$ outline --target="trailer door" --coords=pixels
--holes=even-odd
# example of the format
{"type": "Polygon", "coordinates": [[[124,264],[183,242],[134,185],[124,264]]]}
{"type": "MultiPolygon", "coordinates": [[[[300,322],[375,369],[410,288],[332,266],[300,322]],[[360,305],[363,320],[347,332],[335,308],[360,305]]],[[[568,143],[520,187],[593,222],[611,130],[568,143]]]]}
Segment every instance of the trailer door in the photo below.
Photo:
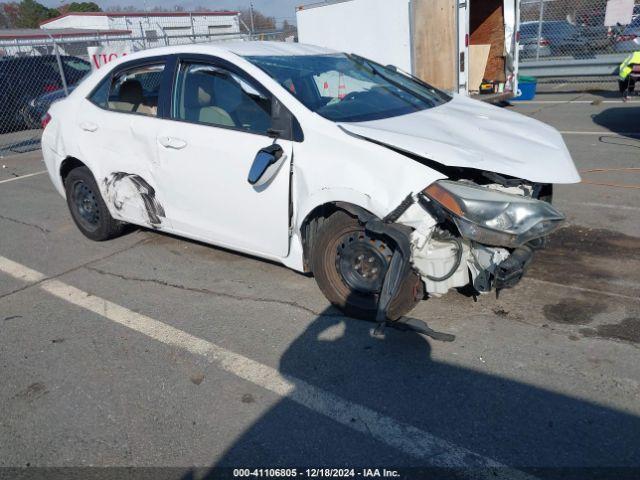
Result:
{"type": "Polygon", "coordinates": [[[518,87],[517,81],[519,58],[519,22],[520,8],[518,0],[504,0],[503,10],[504,14],[505,42],[505,60],[506,88],[512,90],[516,95],[518,87]]]}
{"type": "Polygon", "coordinates": [[[469,60],[468,56],[469,52],[469,6],[468,4],[470,0],[458,0],[457,22],[457,31],[458,59],[457,63],[458,69],[458,93],[463,94],[468,94],[468,74],[469,60]]]}

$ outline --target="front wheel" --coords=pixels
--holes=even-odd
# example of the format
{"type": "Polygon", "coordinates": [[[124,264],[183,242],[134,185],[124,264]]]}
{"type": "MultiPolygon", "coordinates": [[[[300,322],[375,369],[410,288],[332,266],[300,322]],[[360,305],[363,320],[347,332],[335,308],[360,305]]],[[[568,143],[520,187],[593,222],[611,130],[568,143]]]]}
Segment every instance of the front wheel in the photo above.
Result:
{"type": "MultiPolygon", "coordinates": [[[[379,294],[394,251],[393,246],[387,238],[369,235],[358,221],[344,212],[338,211],[328,218],[320,231],[311,256],[312,270],[319,287],[330,302],[350,316],[374,321],[376,315],[379,294]]],[[[411,271],[403,280],[400,292],[391,303],[387,312],[387,319],[394,321],[410,312],[423,297],[424,293],[422,282],[415,272],[411,271]]]]}

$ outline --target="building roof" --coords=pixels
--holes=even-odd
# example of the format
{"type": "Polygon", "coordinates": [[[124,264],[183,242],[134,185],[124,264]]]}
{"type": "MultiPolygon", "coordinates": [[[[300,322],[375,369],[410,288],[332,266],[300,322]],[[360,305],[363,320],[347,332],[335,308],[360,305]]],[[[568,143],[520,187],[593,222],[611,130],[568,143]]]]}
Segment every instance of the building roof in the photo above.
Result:
{"type": "Polygon", "coordinates": [[[61,38],[90,36],[101,35],[127,35],[131,34],[131,30],[109,30],[87,29],[65,28],[58,29],[0,29],[0,40],[27,39],[61,38]]]}
{"type": "Polygon", "coordinates": [[[87,16],[110,17],[178,17],[201,16],[235,16],[240,13],[236,11],[228,11],[206,11],[184,12],[147,12],[143,11],[133,12],[70,12],[51,19],[46,20],[40,23],[40,26],[59,20],[59,19],[71,16],[87,16]]]}

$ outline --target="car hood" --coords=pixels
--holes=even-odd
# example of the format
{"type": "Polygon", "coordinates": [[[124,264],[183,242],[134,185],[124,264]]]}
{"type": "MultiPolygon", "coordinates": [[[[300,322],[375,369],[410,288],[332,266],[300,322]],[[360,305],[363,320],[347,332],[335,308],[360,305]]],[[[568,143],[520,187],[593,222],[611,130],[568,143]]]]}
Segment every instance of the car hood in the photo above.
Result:
{"type": "Polygon", "coordinates": [[[519,114],[456,94],[451,101],[434,108],[401,116],[367,122],[339,123],[347,132],[369,139],[447,166],[471,168],[498,173],[541,183],[576,183],[581,180],[561,135],[557,130],[541,122],[519,114]]]}

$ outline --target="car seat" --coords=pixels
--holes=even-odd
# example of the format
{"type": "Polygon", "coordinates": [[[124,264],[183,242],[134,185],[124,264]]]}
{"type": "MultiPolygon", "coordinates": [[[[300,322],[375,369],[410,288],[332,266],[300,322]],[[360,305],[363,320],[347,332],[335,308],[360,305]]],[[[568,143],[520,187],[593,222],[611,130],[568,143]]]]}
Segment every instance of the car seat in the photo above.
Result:
{"type": "Polygon", "coordinates": [[[132,112],[155,116],[157,115],[157,107],[148,106],[144,104],[144,97],[142,85],[138,80],[132,79],[124,81],[120,87],[119,100],[109,102],[109,108],[120,111],[132,112]]]}
{"type": "Polygon", "coordinates": [[[223,108],[214,102],[215,76],[205,73],[188,73],[186,77],[184,89],[184,106],[181,115],[185,120],[215,125],[232,126],[236,126],[230,114],[223,108]]]}

